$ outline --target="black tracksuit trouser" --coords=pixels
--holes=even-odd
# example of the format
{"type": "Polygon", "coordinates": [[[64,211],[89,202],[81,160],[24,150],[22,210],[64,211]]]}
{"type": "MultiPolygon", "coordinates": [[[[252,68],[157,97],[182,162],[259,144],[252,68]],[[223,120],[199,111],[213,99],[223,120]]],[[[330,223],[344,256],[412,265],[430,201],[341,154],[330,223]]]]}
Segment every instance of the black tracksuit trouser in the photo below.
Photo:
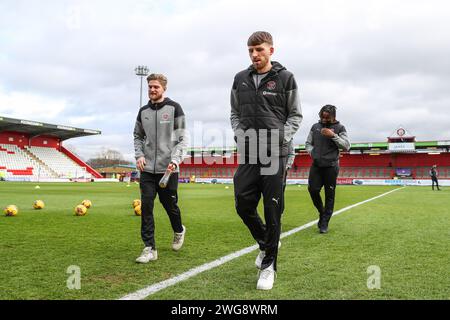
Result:
{"type": "Polygon", "coordinates": [[[283,200],[281,204],[281,214],[283,214],[285,207],[285,196],[284,196],[287,184],[287,178],[288,170],[285,170],[284,176],[283,179],[283,195],[282,200],[283,200]]]}
{"type": "Polygon", "coordinates": [[[151,247],[156,250],[154,231],[155,228],[153,211],[154,207],[154,201],[158,193],[160,201],[168,215],[174,232],[181,233],[183,230],[180,210],[178,206],[178,196],[177,192],[178,184],[178,173],[173,173],[166,188],[159,188],[159,182],[163,175],[164,174],[154,174],[146,172],[141,172],[140,180],[141,200],[141,237],[146,247],[151,247]]]}
{"type": "Polygon", "coordinates": [[[436,183],[437,190],[439,190],[439,186],[437,177],[433,177],[431,178],[432,180],[432,190],[434,190],[434,186],[436,183]]]}
{"type": "Polygon", "coordinates": [[[278,251],[278,244],[280,237],[280,233],[282,206],[284,199],[283,187],[286,162],[286,157],[279,157],[277,173],[270,175],[265,175],[262,170],[262,165],[258,164],[240,164],[234,176],[235,200],[235,204],[237,212],[247,227],[259,246],[260,250],[265,251],[265,256],[261,265],[261,269],[265,269],[273,263],[275,271],[278,251]],[[264,206],[264,224],[257,211],[257,207],[262,194],[263,198],[264,206]]]}
{"type": "Polygon", "coordinates": [[[325,218],[328,222],[331,217],[333,213],[334,207],[335,195],[336,183],[339,172],[339,166],[325,167],[320,167],[312,165],[310,169],[309,177],[308,182],[308,190],[314,205],[318,211],[321,218],[325,218]],[[322,186],[325,190],[325,206],[323,203],[320,193],[322,186]]]}

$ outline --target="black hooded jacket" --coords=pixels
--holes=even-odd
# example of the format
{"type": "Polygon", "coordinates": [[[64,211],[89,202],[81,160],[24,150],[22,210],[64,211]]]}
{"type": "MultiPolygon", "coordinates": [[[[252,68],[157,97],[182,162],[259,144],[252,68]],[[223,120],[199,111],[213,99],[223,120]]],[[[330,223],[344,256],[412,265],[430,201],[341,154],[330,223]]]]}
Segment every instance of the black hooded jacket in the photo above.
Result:
{"type": "MultiPolygon", "coordinates": [[[[288,71],[279,62],[272,62],[272,68],[267,75],[261,82],[256,89],[253,76],[256,72],[255,68],[251,66],[247,69],[240,72],[235,76],[231,92],[231,124],[235,135],[235,139],[241,138],[248,129],[254,129],[258,138],[258,141],[250,141],[249,144],[256,142],[258,149],[262,145],[269,150],[270,135],[269,131],[267,139],[259,139],[260,136],[265,137],[261,133],[260,129],[278,129],[279,134],[278,139],[280,156],[286,156],[288,152],[288,144],[298,129],[302,120],[301,108],[299,104],[297,84],[292,73],[288,71]]],[[[248,154],[248,149],[247,147],[244,154],[248,154]]],[[[238,150],[241,154],[243,150],[238,150]]]]}
{"type": "Polygon", "coordinates": [[[347,151],[349,150],[351,146],[347,134],[345,127],[338,121],[334,123],[327,125],[324,124],[320,121],[313,125],[311,129],[305,144],[305,149],[311,156],[313,160],[313,165],[320,167],[324,167],[339,166],[339,161],[340,149],[347,151]],[[321,134],[322,128],[330,128],[335,134],[335,136],[331,138],[326,137],[321,134]]]}

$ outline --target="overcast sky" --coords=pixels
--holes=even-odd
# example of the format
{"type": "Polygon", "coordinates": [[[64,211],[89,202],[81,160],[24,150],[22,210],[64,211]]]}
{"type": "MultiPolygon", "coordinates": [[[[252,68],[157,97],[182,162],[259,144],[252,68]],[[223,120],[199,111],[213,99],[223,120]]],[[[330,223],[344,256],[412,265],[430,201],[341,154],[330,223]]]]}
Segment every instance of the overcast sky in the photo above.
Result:
{"type": "MultiPolygon", "coordinates": [[[[101,130],[103,135],[68,140],[65,144],[72,146],[85,161],[103,148],[119,149],[128,160],[134,157],[132,132],[139,105],[139,79],[134,72],[136,65],[147,65],[151,72],[166,74],[169,80],[167,96],[180,103],[185,112],[192,135],[192,146],[230,146],[229,96],[234,74],[250,65],[246,44],[248,36],[254,31],[265,30],[273,34],[275,51],[273,60],[278,61],[294,74],[297,80],[304,119],[294,141],[303,145],[311,125],[318,120],[317,111],[325,104],[335,104],[338,109],[337,117],[346,127],[352,142],[367,142],[384,141],[401,124],[420,140],[450,140],[450,5],[447,1],[385,0],[367,1],[336,0],[322,1],[245,1],[241,0],[197,1],[140,0],[132,1],[61,1],[1,0],[0,5],[0,116],[20,118],[101,130]]],[[[144,89],[144,102],[148,98],[144,89]]]]}

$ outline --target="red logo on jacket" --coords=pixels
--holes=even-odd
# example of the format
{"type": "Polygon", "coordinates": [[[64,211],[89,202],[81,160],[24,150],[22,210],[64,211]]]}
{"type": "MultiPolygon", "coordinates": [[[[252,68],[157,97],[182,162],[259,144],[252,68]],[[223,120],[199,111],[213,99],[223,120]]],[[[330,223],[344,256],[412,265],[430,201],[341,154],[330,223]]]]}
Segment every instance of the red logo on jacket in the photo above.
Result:
{"type": "Polygon", "coordinates": [[[274,90],[276,87],[276,82],[274,81],[269,81],[267,84],[267,89],[270,90],[274,90]]]}

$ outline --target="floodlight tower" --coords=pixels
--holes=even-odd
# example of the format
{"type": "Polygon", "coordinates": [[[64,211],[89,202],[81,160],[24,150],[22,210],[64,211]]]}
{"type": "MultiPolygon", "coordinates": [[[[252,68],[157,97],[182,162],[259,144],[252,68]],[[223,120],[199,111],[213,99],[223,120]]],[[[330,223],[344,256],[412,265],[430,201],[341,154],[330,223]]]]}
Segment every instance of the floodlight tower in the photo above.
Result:
{"type": "Polygon", "coordinates": [[[149,71],[148,67],[143,65],[141,66],[137,66],[135,69],[135,71],[136,75],[140,77],[140,103],[139,108],[143,107],[142,106],[142,93],[143,81],[143,77],[148,75],[149,71]]]}

